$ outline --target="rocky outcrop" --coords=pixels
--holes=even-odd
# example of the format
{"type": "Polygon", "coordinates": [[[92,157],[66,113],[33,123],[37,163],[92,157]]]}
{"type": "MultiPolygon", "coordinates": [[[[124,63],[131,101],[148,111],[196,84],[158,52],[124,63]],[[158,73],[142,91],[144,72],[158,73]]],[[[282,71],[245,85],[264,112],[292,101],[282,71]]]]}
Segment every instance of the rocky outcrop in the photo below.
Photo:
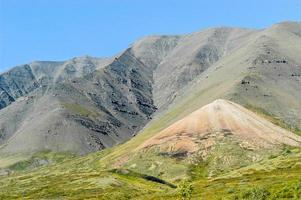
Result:
{"type": "Polygon", "coordinates": [[[0,78],[0,93],[1,97],[0,102],[0,109],[4,108],[5,107],[14,101],[18,98],[27,94],[35,89],[39,87],[39,84],[37,80],[36,80],[31,68],[29,65],[24,65],[13,69],[8,72],[1,75],[0,78]]]}

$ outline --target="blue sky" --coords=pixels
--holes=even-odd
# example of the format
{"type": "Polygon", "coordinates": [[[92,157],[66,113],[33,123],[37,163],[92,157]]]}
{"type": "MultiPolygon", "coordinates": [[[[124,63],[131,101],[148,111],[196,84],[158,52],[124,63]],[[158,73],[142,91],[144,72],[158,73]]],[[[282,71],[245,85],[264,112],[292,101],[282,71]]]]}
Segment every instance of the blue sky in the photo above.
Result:
{"type": "Polygon", "coordinates": [[[0,72],[15,66],[37,60],[65,60],[77,56],[88,55],[101,57],[111,56],[123,50],[136,40],[144,36],[155,34],[178,34],[196,31],[209,27],[220,26],[232,26],[256,28],[263,28],[277,22],[288,20],[301,21],[301,0],[295,0],[209,0],[205,1],[201,0],[0,0],[0,72]]]}

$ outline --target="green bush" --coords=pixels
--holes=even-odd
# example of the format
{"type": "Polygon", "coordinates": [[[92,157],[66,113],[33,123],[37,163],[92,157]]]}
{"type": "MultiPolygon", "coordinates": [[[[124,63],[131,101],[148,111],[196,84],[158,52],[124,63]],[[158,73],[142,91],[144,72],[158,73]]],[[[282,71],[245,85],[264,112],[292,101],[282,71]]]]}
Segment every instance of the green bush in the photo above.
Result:
{"type": "Polygon", "coordinates": [[[191,183],[187,181],[183,181],[180,185],[179,187],[180,189],[180,193],[182,200],[190,200],[192,197],[193,187],[191,183]]]}
{"type": "Polygon", "coordinates": [[[291,147],[286,147],[288,146],[284,147],[282,154],[283,155],[287,155],[292,153],[291,149],[289,148],[291,147]]]}
{"type": "Polygon", "coordinates": [[[252,188],[244,192],[243,191],[242,198],[242,199],[247,200],[264,200],[268,199],[269,195],[270,197],[270,193],[267,189],[259,187],[254,187],[256,188],[252,188]]]}
{"type": "Polygon", "coordinates": [[[284,198],[297,200],[301,199],[301,178],[300,180],[292,184],[288,184],[283,188],[280,191],[276,192],[272,199],[279,199],[284,198]]]}

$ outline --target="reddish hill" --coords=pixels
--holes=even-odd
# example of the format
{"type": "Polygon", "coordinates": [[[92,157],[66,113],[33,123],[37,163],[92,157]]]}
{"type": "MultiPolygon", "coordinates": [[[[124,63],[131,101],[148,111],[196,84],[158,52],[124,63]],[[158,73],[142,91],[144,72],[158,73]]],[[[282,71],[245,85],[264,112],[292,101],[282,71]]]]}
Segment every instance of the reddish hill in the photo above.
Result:
{"type": "Polygon", "coordinates": [[[275,125],[243,107],[230,101],[219,99],[199,109],[160,132],[139,146],[137,150],[144,150],[156,147],[165,152],[182,152],[193,153],[197,151],[202,144],[204,148],[208,148],[215,144],[219,138],[232,137],[235,141],[239,141],[240,145],[248,149],[267,148],[273,148],[283,144],[293,146],[300,146],[301,141],[301,137],[298,136],[275,125]]]}

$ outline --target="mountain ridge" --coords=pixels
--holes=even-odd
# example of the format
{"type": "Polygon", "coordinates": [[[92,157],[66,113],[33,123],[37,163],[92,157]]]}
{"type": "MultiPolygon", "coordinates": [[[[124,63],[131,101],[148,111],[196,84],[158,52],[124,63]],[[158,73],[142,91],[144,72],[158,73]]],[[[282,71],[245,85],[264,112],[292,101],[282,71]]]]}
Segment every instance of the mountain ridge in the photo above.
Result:
{"type": "MultiPolygon", "coordinates": [[[[245,106],[249,106],[259,108],[275,117],[280,119],[286,124],[300,129],[301,116],[300,109],[301,92],[300,84],[301,64],[296,58],[300,50],[300,23],[284,22],[262,30],[258,30],[234,28],[213,28],[191,34],[168,36],[153,36],[144,38],[136,42],[125,51],[112,58],[102,59],[87,57],[74,58],[64,62],[35,62],[15,68],[6,73],[0,75],[1,105],[0,116],[0,144],[4,145],[19,129],[24,140],[28,141],[23,124],[27,120],[28,131],[41,141],[57,141],[56,134],[63,136],[64,131],[76,132],[77,136],[72,139],[77,142],[65,149],[63,143],[54,148],[55,144],[47,146],[53,150],[75,150],[79,147],[79,153],[86,153],[115,145],[131,138],[160,119],[166,122],[162,129],[178,119],[190,113],[213,100],[221,98],[230,100],[245,106]],[[35,127],[35,122],[30,119],[53,113],[48,107],[38,103],[40,98],[54,110],[60,110],[59,121],[68,121],[63,125],[53,125],[55,120],[45,120],[45,129],[40,125],[35,127]],[[45,111],[39,115],[39,109],[45,111]],[[30,112],[32,117],[27,117],[30,112]]],[[[37,142],[38,149],[43,150],[44,142],[37,142]]]]}

